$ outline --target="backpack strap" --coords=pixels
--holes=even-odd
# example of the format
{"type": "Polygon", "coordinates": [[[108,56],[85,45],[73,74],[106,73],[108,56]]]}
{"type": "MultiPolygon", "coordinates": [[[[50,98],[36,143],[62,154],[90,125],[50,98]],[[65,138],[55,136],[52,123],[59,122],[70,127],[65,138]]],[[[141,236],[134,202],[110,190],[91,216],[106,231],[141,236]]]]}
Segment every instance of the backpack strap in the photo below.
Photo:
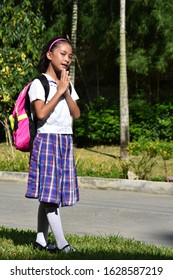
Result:
{"type": "MultiPolygon", "coordinates": [[[[33,142],[36,135],[37,129],[38,128],[44,125],[45,121],[41,121],[37,120],[38,119],[34,116],[33,122],[31,118],[30,125],[30,133],[31,137],[30,142],[30,155],[33,147],[33,142]]],[[[44,88],[45,92],[45,103],[46,103],[49,93],[50,88],[49,83],[45,75],[41,74],[40,76],[36,77],[36,79],[39,79],[41,83],[44,88]]]]}
{"type": "Polygon", "coordinates": [[[46,102],[48,97],[49,91],[50,90],[49,83],[45,75],[42,74],[36,78],[39,79],[43,86],[45,91],[45,104],[46,102]]]}
{"type": "MultiPolygon", "coordinates": [[[[45,103],[46,103],[49,93],[50,88],[49,83],[45,75],[42,74],[35,79],[39,79],[42,84],[43,88],[44,86],[45,94],[45,103]]],[[[36,119],[38,118],[34,117],[34,120],[36,129],[44,125],[45,121],[41,121],[36,119]]],[[[36,135],[36,132],[35,133],[36,135]]]]}
{"type": "Polygon", "coordinates": [[[70,81],[69,86],[70,95],[72,92],[72,86],[70,81]]]}

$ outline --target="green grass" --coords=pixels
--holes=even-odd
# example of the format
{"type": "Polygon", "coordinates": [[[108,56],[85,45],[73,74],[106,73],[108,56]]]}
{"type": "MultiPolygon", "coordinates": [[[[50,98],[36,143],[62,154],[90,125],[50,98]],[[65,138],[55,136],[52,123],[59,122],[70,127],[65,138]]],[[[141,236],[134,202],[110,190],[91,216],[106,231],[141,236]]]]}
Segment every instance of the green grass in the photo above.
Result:
{"type": "MultiPolygon", "coordinates": [[[[35,240],[36,233],[33,231],[27,231],[9,228],[0,227],[0,259],[3,260],[57,260],[55,259],[63,260],[67,259],[68,260],[160,260],[173,260],[173,250],[165,247],[157,247],[153,245],[149,245],[142,242],[136,241],[129,239],[125,239],[120,236],[90,236],[86,235],[82,236],[74,235],[68,235],[66,236],[71,245],[78,250],[78,253],[64,254],[66,253],[49,254],[51,253],[36,250],[33,245],[35,240]]],[[[51,233],[50,235],[50,240],[53,241],[51,233]]]]}
{"type": "MultiPolygon", "coordinates": [[[[75,161],[77,166],[77,172],[78,176],[90,176],[110,178],[126,178],[125,174],[123,171],[123,163],[125,168],[126,162],[120,163],[120,148],[116,146],[97,146],[90,148],[74,148],[75,157],[75,161]]],[[[14,155],[12,158],[12,152],[9,146],[4,143],[0,143],[0,170],[3,171],[28,172],[28,168],[29,154],[18,151],[13,148],[14,155]]],[[[147,180],[164,181],[166,176],[173,176],[173,159],[166,160],[167,168],[167,174],[165,174],[165,170],[164,163],[161,157],[156,157],[157,164],[153,168],[149,178],[147,180]]],[[[137,163],[140,157],[131,157],[137,163]]]]}

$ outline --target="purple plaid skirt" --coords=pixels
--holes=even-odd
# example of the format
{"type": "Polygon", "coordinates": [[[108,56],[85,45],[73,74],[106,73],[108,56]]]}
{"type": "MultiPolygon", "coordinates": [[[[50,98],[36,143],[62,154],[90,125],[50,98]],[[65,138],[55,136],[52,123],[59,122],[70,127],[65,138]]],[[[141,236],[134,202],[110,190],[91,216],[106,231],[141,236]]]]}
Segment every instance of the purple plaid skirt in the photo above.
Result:
{"type": "Polygon", "coordinates": [[[30,168],[28,178],[27,190],[25,196],[28,198],[36,198],[40,201],[44,202],[55,203],[61,206],[69,206],[75,204],[79,199],[79,193],[77,180],[76,169],[74,160],[73,145],[72,135],[48,134],[41,133],[36,136],[34,142],[33,149],[30,161],[30,168]]]}

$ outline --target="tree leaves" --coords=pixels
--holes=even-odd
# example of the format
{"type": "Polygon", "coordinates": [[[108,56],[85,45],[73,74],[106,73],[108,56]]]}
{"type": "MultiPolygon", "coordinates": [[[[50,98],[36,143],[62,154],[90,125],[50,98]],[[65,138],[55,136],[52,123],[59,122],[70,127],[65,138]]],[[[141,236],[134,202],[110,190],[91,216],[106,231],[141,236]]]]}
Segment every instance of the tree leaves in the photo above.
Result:
{"type": "Polygon", "coordinates": [[[0,105],[2,101],[4,105],[0,107],[0,117],[2,118],[5,114],[9,112],[13,105],[16,97],[25,84],[29,82],[33,78],[37,62],[40,55],[43,39],[42,41],[44,27],[45,28],[43,19],[38,5],[36,11],[33,9],[31,9],[31,1],[26,0],[22,1],[15,1],[7,0],[9,1],[2,0],[0,6],[0,19],[1,17],[0,26],[0,78],[1,82],[0,99],[0,105]],[[10,96],[10,99],[6,98],[10,96]]]}

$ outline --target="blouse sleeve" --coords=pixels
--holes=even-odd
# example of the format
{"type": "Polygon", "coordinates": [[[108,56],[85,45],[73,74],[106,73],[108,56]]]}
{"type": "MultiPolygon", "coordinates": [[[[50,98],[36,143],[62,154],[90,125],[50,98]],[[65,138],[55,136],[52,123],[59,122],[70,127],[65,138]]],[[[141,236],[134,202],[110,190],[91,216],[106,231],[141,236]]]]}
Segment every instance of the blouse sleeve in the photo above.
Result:
{"type": "Polygon", "coordinates": [[[41,100],[43,100],[44,102],[45,98],[45,92],[44,88],[41,83],[39,79],[35,79],[32,83],[29,90],[28,95],[29,93],[30,102],[32,102],[38,99],[41,100]]]}

